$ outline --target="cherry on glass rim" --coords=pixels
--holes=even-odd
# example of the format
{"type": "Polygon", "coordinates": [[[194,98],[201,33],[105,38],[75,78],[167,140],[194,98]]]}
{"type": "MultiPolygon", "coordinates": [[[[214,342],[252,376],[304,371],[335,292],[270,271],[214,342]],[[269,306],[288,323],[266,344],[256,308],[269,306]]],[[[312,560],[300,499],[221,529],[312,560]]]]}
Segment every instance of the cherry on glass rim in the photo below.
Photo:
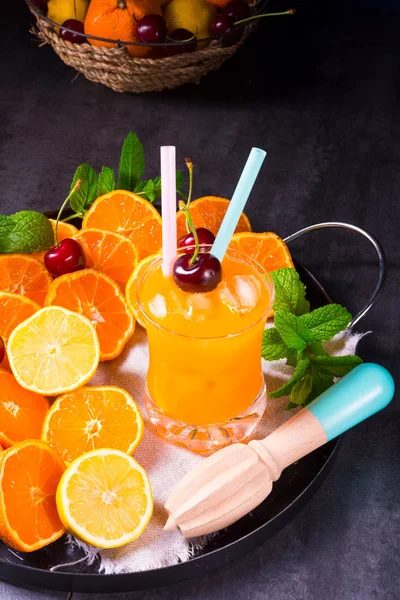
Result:
{"type": "Polygon", "coordinates": [[[160,15],[152,14],[150,15],[146,15],[137,22],[137,32],[140,39],[143,43],[161,43],[165,41],[167,33],[167,25],[165,19],[160,15]]]}
{"type": "Polygon", "coordinates": [[[86,37],[79,34],[84,34],[84,25],[81,21],[74,19],[67,19],[62,25],[60,29],[60,36],[64,41],[68,41],[72,43],[79,44],[86,42],[86,37]],[[67,29],[63,29],[63,27],[73,30],[75,32],[67,31],[67,29]]]}
{"type": "MultiPolygon", "coordinates": [[[[215,236],[212,232],[205,228],[196,228],[196,232],[198,237],[200,247],[199,252],[205,253],[209,251],[215,240],[215,236]]],[[[178,241],[178,248],[184,252],[189,253],[193,253],[196,244],[194,237],[192,233],[188,233],[187,235],[181,237],[178,241]]]]}
{"type": "Polygon", "coordinates": [[[86,261],[84,252],[80,244],[75,240],[71,238],[67,238],[63,240],[56,246],[50,249],[44,256],[44,263],[47,270],[55,277],[81,270],[86,267],[86,261]]]}
{"type": "Polygon", "coordinates": [[[186,292],[195,293],[199,292],[204,293],[211,291],[216,288],[221,281],[222,277],[222,269],[220,261],[214,256],[209,253],[203,253],[198,255],[196,260],[192,265],[193,254],[184,254],[178,257],[173,268],[173,277],[176,284],[179,288],[186,292]]]}

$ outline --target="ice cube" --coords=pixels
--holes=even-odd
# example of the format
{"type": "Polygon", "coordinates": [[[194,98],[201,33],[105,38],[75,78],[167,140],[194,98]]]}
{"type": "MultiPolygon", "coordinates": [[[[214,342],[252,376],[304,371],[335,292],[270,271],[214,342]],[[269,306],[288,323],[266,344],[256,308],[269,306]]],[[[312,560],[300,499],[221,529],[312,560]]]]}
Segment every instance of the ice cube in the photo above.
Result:
{"type": "Polygon", "coordinates": [[[257,277],[253,275],[236,275],[220,283],[220,296],[221,300],[232,312],[241,314],[253,310],[261,296],[261,283],[257,277]]]}
{"type": "Polygon", "coordinates": [[[164,296],[160,294],[156,294],[153,299],[150,300],[148,304],[150,312],[152,313],[154,317],[158,319],[162,319],[166,317],[167,311],[166,302],[164,296]]]}

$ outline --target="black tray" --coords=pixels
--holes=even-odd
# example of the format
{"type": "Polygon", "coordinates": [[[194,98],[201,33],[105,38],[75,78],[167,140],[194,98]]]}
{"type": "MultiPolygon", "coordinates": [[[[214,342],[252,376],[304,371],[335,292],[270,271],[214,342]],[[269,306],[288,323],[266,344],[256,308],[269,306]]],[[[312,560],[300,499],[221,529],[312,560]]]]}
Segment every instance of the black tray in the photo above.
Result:
{"type": "MultiPolygon", "coordinates": [[[[270,495],[260,506],[236,523],[215,535],[211,541],[189,561],[168,567],[141,572],[113,575],[98,574],[99,563],[90,566],[83,562],[52,571],[53,566],[78,561],[83,557],[83,552],[68,545],[64,537],[46,548],[32,553],[22,553],[13,551],[5,545],[0,543],[0,579],[19,586],[48,589],[67,592],[78,592],[105,593],[140,590],[169,584],[203,574],[247,553],[261,544],[283,527],[306,505],[327,476],[334,462],[339,446],[339,440],[333,440],[286,469],[274,486],[270,495]]],[[[382,250],[374,238],[354,226],[336,223],[325,223],[307,228],[286,239],[288,243],[304,233],[325,227],[345,227],[366,235],[374,245],[378,253],[380,264],[379,282],[368,304],[353,320],[352,324],[358,321],[377,300],[382,290],[385,272],[385,266],[382,250]]],[[[310,272],[302,265],[296,262],[295,266],[307,288],[307,294],[313,309],[331,302],[327,293],[310,272]]]]}

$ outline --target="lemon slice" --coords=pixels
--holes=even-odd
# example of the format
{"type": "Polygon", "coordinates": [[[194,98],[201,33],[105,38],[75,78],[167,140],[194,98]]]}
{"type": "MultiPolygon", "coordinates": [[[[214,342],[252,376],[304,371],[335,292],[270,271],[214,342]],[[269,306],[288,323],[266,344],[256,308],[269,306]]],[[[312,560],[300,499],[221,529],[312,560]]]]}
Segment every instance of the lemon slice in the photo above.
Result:
{"type": "Polygon", "coordinates": [[[153,511],[153,500],[150,482],[144,469],[130,456],[118,450],[106,449],[97,449],[82,455],[71,463],[62,476],[56,494],[57,509],[62,522],[67,530],[80,539],[97,547],[104,548],[114,548],[122,546],[137,539],[147,527],[153,511]]]}
{"type": "Polygon", "coordinates": [[[11,334],[7,346],[8,359],[13,373],[19,384],[24,388],[43,395],[54,396],[77,389],[91,379],[97,369],[100,354],[99,343],[95,329],[89,320],[85,317],[61,307],[53,306],[41,309],[15,328],[11,334]]]}

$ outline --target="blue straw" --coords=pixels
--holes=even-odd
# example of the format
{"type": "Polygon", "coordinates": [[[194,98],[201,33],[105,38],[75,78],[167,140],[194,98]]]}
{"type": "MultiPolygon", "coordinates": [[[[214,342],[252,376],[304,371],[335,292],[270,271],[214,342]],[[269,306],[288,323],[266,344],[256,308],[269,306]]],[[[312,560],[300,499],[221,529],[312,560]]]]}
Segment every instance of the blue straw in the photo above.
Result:
{"type": "Polygon", "coordinates": [[[238,183],[220,228],[211,250],[212,254],[222,261],[235,230],[246,203],[249,197],[259,172],[266,156],[266,152],[258,148],[252,148],[249,156],[238,183]]]}

